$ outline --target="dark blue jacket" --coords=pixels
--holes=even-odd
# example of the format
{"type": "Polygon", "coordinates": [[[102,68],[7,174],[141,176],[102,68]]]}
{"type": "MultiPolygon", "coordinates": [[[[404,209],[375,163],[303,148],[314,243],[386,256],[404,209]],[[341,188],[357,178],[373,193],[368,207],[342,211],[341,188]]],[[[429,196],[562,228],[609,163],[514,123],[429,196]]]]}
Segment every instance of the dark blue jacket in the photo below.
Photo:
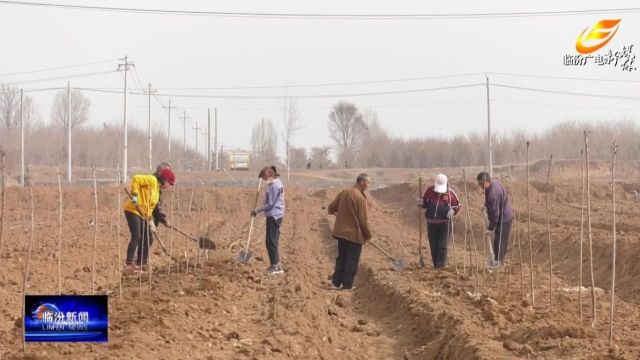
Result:
{"type": "Polygon", "coordinates": [[[493,180],[490,187],[485,190],[485,205],[487,209],[489,222],[488,226],[488,230],[494,230],[497,224],[502,221],[507,222],[513,220],[514,216],[514,213],[509,200],[506,190],[500,182],[493,180]]]}

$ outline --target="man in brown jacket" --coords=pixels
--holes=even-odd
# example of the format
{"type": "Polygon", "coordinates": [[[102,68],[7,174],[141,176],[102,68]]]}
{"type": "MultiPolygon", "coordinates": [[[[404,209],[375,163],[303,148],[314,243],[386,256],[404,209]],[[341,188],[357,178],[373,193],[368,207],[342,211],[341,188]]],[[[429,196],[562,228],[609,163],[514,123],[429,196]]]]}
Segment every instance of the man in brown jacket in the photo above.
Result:
{"type": "Polygon", "coordinates": [[[365,174],[361,174],[357,177],[356,184],[351,188],[342,190],[328,207],[328,214],[337,216],[335,222],[332,235],[338,242],[338,254],[336,261],[335,270],[331,282],[335,289],[351,290],[353,287],[354,280],[357,270],[362,247],[371,237],[367,219],[367,201],[364,192],[369,186],[369,176],[365,174]]]}

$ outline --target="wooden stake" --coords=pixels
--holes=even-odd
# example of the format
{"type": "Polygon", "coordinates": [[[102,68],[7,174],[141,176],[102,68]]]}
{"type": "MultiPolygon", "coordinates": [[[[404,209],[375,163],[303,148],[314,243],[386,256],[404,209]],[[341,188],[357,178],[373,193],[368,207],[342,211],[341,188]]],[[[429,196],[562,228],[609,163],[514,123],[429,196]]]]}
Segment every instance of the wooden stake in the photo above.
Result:
{"type": "Polygon", "coordinates": [[[98,225],[98,201],[97,186],[96,173],[96,169],[94,166],[93,171],[93,176],[94,198],[94,205],[95,203],[94,210],[95,210],[94,215],[94,239],[93,243],[92,264],[92,295],[95,295],[95,269],[96,249],[97,245],[98,225]]]}
{"type": "Polygon", "coordinates": [[[550,176],[552,164],[553,156],[552,154],[550,157],[548,169],[547,185],[546,187],[545,208],[547,224],[548,241],[549,249],[549,293],[550,307],[553,311],[553,286],[552,282],[553,270],[552,264],[553,254],[552,250],[551,229],[550,225],[549,202],[549,196],[551,191],[550,186],[550,176]]]}
{"type": "Polygon", "coordinates": [[[529,246],[530,256],[530,283],[531,289],[532,307],[535,306],[535,295],[534,278],[533,255],[532,245],[531,228],[531,212],[530,189],[530,181],[529,158],[529,151],[530,143],[528,140],[526,143],[526,182],[527,208],[528,215],[527,224],[527,229],[529,246]]]}
{"type": "Polygon", "coordinates": [[[5,205],[5,169],[4,158],[5,154],[3,149],[0,146],[0,184],[1,182],[0,189],[0,265],[2,262],[2,255],[4,232],[4,227],[5,205]]]}
{"type": "Polygon", "coordinates": [[[584,233],[584,210],[585,180],[585,175],[584,170],[585,166],[584,155],[584,149],[582,149],[580,153],[581,155],[581,213],[580,236],[580,243],[579,258],[580,262],[579,275],[579,287],[578,293],[579,297],[578,301],[579,309],[579,315],[580,323],[582,323],[583,315],[582,293],[583,281],[583,255],[584,233]]]}
{"type": "Polygon", "coordinates": [[[121,273],[123,265],[121,261],[120,233],[121,199],[119,191],[120,179],[120,166],[118,166],[117,182],[115,186],[115,194],[117,199],[116,218],[116,237],[118,253],[118,262],[117,267],[119,290],[119,299],[122,300],[122,273],[121,273]]]}
{"type": "MultiPolygon", "coordinates": [[[[512,205],[514,213],[513,228],[513,232],[511,232],[513,235],[513,240],[512,252],[514,252],[515,247],[517,243],[518,219],[516,213],[516,198],[514,197],[512,201],[512,205]]],[[[513,254],[509,263],[509,268],[507,273],[507,277],[506,290],[505,292],[507,297],[509,296],[510,292],[510,279],[513,267],[512,263],[514,258],[513,254]]],[[[509,189],[508,189],[510,193],[515,194],[513,181],[511,175],[511,164],[509,164],[509,189]]],[[[507,251],[505,258],[509,255],[509,252],[507,251]]]]}
{"type": "Polygon", "coordinates": [[[23,293],[22,312],[21,317],[23,320],[22,328],[23,336],[23,352],[26,352],[25,323],[24,319],[25,313],[25,306],[26,292],[28,288],[28,280],[30,269],[31,256],[32,252],[35,235],[35,212],[32,187],[33,186],[29,185],[29,191],[31,214],[31,230],[28,251],[23,280],[23,293]]]}
{"type": "MultiPolygon", "coordinates": [[[[182,215],[180,212],[180,192],[179,188],[175,187],[176,195],[177,200],[176,198],[175,210],[177,210],[178,214],[176,215],[180,216],[182,215]]],[[[180,266],[179,261],[180,257],[178,254],[177,258],[178,258],[176,266],[176,274],[177,276],[180,272],[180,266]]],[[[178,217],[176,217],[175,220],[178,226],[179,225],[180,225],[178,217]]]]}
{"type": "Polygon", "coordinates": [[[618,145],[614,140],[612,147],[612,166],[611,170],[612,178],[612,196],[613,218],[613,223],[612,228],[613,238],[612,261],[612,275],[611,290],[610,311],[609,334],[609,347],[611,348],[613,344],[613,325],[614,321],[615,299],[615,291],[616,269],[616,248],[617,244],[616,227],[616,209],[615,186],[615,170],[617,150],[618,145]]]}
{"type": "Polygon", "coordinates": [[[589,241],[589,254],[590,262],[591,284],[592,306],[592,328],[595,328],[597,318],[596,317],[596,303],[595,284],[595,280],[593,268],[593,248],[592,239],[591,216],[590,186],[589,171],[588,141],[589,131],[584,131],[585,154],[586,178],[587,207],[587,229],[589,241]]]}
{"type": "Polygon", "coordinates": [[[109,216],[109,226],[108,239],[104,242],[106,247],[107,261],[107,269],[105,283],[106,281],[105,288],[105,295],[109,295],[110,283],[111,262],[112,256],[112,248],[113,236],[112,238],[113,232],[113,214],[109,216]]]}
{"type": "MultiPolygon", "coordinates": [[[[471,269],[475,274],[476,280],[476,286],[479,286],[479,278],[478,271],[479,273],[479,268],[477,260],[477,246],[473,229],[473,225],[471,221],[471,217],[469,211],[469,206],[467,205],[467,210],[465,211],[466,219],[466,224],[468,224],[468,229],[470,233],[470,239],[473,243],[473,251],[475,266],[475,271],[471,269]]],[[[465,197],[465,203],[469,204],[469,198],[467,188],[466,173],[463,168],[464,187],[465,197]]],[[[472,261],[471,252],[471,246],[470,249],[470,262],[472,261]]]]}
{"type": "MultiPolygon", "coordinates": [[[[516,232],[516,238],[518,243],[519,251],[520,274],[521,286],[521,292],[522,300],[525,300],[526,298],[524,282],[524,269],[523,265],[522,246],[522,240],[520,234],[520,229],[518,228],[516,232]]],[[[517,216],[517,223],[520,223],[521,213],[520,211],[517,216]]]]}
{"type": "MultiPolygon", "coordinates": [[[[204,191],[204,203],[205,223],[204,236],[208,237],[209,231],[209,222],[208,201],[208,194],[205,188],[204,191]]],[[[208,262],[209,259],[209,251],[208,247],[205,251],[205,257],[208,262]]],[[[401,241],[400,242],[400,243],[404,250],[404,248],[401,241]]],[[[197,235],[200,236],[200,234],[197,235]]]]}
{"type": "MultiPolygon", "coordinates": [[[[168,236],[170,244],[169,247],[169,255],[167,261],[167,279],[169,278],[170,274],[172,256],[173,246],[173,231],[168,231],[168,236]]],[[[170,216],[171,221],[174,221],[174,207],[175,201],[176,191],[172,191],[172,197],[170,211],[171,211],[170,216]]],[[[175,265],[178,266],[178,264],[175,265]]]]}
{"type": "Polygon", "coordinates": [[[61,295],[62,291],[61,261],[62,251],[62,232],[63,210],[63,197],[61,183],[61,178],[58,167],[56,170],[57,178],[58,182],[59,198],[59,227],[58,252],[57,256],[58,258],[58,294],[61,295]]]}
{"type": "MultiPolygon", "coordinates": [[[[151,232],[150,225],[153,220],[154,222],[152,215],[147,221],[147,250],[148,254],[147,263],[148,278],[149,284],[149,290],[152,291],[152,259],[151,240],[153,236],[151,232]]],[[[151,199],[149,195],[147,202],[147,209],[151,209],[150,203],[151,199]]]]}

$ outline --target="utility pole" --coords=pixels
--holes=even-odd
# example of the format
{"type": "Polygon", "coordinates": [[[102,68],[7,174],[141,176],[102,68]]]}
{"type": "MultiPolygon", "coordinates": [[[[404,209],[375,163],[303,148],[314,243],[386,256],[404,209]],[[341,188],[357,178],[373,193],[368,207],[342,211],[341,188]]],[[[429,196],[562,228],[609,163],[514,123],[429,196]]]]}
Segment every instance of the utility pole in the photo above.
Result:
{"type": "Polygon", "coordinates": [[[194,129],[196,133],[195,140],[196,138],[196,147],[195,149],[197,155],[198,153],[198,140],[199,130],[203,128],[199,127],[198,128],[198,123],[196,119],[195,125],[196,126],[191,128],[194,129]]]}
{"type": "Polygon", "coordinates": [[[207,153],[207,171],[211,171],[211,153],[210,149],[211,141],[211,124],[210,109],[208,109],[208,114],[207,135],[207,147],[206,145],[207,153]]]}
{"type": "Polygon", "coordinates": [[[484,75],[486,76],[486,81],[487,103],[487,112],[488,134],[488,143],[489,165],[489,173],[490,177],[494,177],[492,172],[493,168],[492,155],[492,143],[491,128],[490,105],[490,87],[488,75],[484,75]]]}
{"type": "Polygon", "coordinates": [[[218,171],[219,169],[219,161],[218,140],[218,123],[217,112],[217,108],[214,108],[215,126],[215,138],[214,142],[215,156],[215,170],[218,171]]]}
{"type": "Polygon", "coordinates": [[[167,137],[168,145],[168,158],[171,159],[171,110],[176,107],[172,107],[171,104],[171,99],[169,99],[169,104],[167,108],[168,110],[168,134],[167,132],[168,139],[167,137]]]}
{"type": "Polygon", "coordinates": [[[151,112],[151,96],[156,93],[158,92],[156,91],[152,91],[151,88],[151,84],[149,81],[148,87],[149,87],[148,91],[144,92],[148,94],[148,130],[149,152],[149,170],[153,172],[152,151],[152,135],[151,112]]]}
{"type": "Polygon", "coordinates": [[[21,170],[20,185],[25,186],[25,146],[24,119],[24,115],[23,98],[24,100],[23,92],[23,88],[20,91],[20,115],[21,137],[21,170]]]}
{"type": "Polygon", "coordinates": [[[71,137],[72,139],[71,132],[71,119],[70,115],[71,99],[70,85],[70,81],[68,81],[67,92],[67,112],[66,110],[67,134],[67,181],[71,183],[72,177],[72,168],[71,137]]]}
{"type": "Polygon", "coordinates": [[[181,167],[183,171],[185,170],[184,165],[183,159],[185,155],[186,151],[186,121],[191,118],[186,116],[186,111],[183,111],[183,115],[181,118],[183,121],[183,149],[182,154],[180,159],[181,165],[181,167]]]}
{"type": "Polygon", "coordinates": [[[123,116],[124,120],[123,137],[123,147],[124,145],[123,154],[122,181],[125,182],[127,181],[128,157],[128,135],[127,112],[127,80],[129,68],[131,66],[136,66],[128,60],[128,56],[126,54],[123,59],[119,59],[124,61],[124,63],[118,65],[118,71],[124,71],[124,111],[123,116]]]}

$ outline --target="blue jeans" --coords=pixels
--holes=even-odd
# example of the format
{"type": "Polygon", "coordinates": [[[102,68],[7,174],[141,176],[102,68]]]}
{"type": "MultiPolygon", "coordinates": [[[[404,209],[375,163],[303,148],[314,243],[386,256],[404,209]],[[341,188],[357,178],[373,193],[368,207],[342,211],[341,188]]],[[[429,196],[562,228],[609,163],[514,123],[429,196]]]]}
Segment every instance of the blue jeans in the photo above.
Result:
{"type": "Polygon", "coordinates": [[[279,263],[279,253],[278,249],[280,232],[280,228],[283,218],[276,219],[272,217],[266,217],[266,246],[271,266],[278,265],[279,263]]]}

